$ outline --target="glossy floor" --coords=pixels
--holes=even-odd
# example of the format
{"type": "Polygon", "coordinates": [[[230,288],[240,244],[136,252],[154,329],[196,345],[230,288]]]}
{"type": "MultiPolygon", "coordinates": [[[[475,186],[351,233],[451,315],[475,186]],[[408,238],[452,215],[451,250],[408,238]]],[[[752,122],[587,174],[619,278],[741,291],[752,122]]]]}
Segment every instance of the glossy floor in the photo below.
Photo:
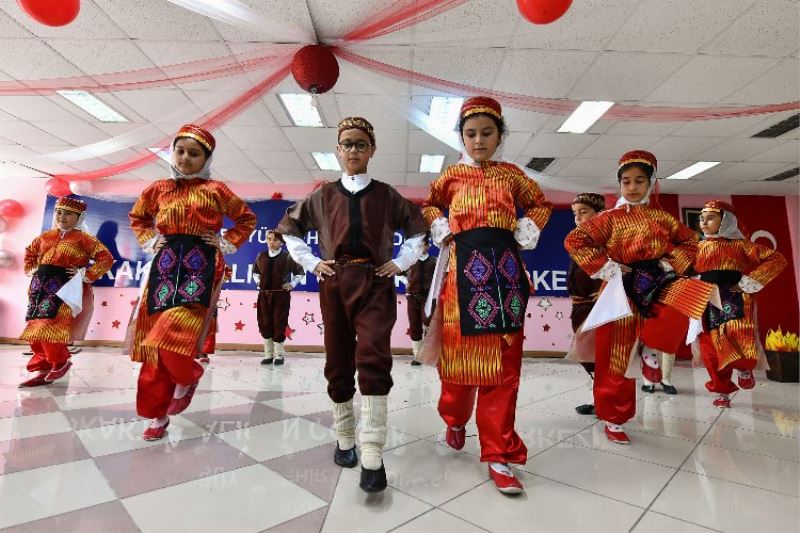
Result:
{"type": "Polygon", "coordinates": [[[800,387],[766,381],[761,373],[756,389],[735,396],[732,410],[716,410],[703,386],[704,372],[679,364],[673,377],[680,395],[639,393],[636,418],[625,425],[634,444],[629,446],[609,445],[595,417],[576,415],[574,406],[591,401],[590,380],[580,367],[555,360],[524,360],[516,425],[530,451],[527,464],[516,469],[527,490],[522,497],[509,498],[495,491],[480,460],[475,424],[468,425],[467,445],[458,453],[443,443],[444,427],[435,410],[440,386],[434,368],[409,366],[407,357],[395,358],[385,461],[391,488],[379,495],[366,496],[358,487],[359,470],[344,470],[332,464],[332,422],[320,355],[291,354],[283,368],[261,368],[257,353],[227,352],[214,356],[191,407],[172,421],[166,440],[146,443],[139,438],[145,424],[135,414],[136,365],[109,349],[87,349],[75,356],[70,376],[46,388],[18,389],[16,384],[27,376],[20,346],[0,346],[0,528],[16,531],[246,531],[329,532],[384,531],[412,532],[527,531],[799,531],[800,387]]]}

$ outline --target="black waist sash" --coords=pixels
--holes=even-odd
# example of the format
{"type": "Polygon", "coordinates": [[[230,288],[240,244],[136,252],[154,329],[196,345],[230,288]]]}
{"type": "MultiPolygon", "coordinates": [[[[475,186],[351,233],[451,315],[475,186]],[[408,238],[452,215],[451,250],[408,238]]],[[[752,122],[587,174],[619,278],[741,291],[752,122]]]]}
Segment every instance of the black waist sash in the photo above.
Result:
{"type": "Polygon", "coordinates": [[[52,265],[40,265],[33,275],[30,285],[28,305],[26,315],[26,321],[37,319],[51,319],[55,318],[63,301],[56,294],[69,279],[66,268],[52,265]]]}
{"type": "Polygon", "coordinates": [[[660,293],[667,284],[678,277],[674,271],[665,271],[661,268],[659,259],[652,259],[629,264],[631,271],[623,276],[623,284],[626,294],[633,302],[642,316],[647,317],[651,316],[651,307],[656,301],[660,293]]]}
{"type": "Polygon", "coordinates": [[[730,290],[737,286],[742,277],[742,273],[735,270],[716,270],[705,272],[700,274],[700,279],[717,285],[719,289],[722,305],[722,309],[719,309],[714,306],[709,304],[704,313],[703,320],[706,331],[717,328],[726,322],[744,317],[744,298],[742,292],[734,292],[730,290]]]}
{"type": "Polygon", "coordinates": [[[514,332],[522,328],[531,287],[512,231],[496,228],[477,228],[458,233],[454,237],[456,246],[457,284],[460,313],[460,326],[462,335],[514,332]]]}
{"type": "Polygon", "coordinates": [[[166,243],[156,255],[151,266],[148,282],[148,315],[175,307],[196,304],[209,307],[214,278],[216,253],[217,249],[203,241],[199,236],[177,234],[166,236],[166,243]]]}

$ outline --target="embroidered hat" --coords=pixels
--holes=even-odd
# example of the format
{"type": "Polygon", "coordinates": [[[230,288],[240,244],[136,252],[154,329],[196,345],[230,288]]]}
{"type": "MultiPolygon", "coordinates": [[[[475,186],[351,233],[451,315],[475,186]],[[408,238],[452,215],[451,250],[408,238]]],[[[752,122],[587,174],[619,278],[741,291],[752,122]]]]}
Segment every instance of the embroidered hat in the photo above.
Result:
{"type": "Polygon", "coordinates": [[[216,144],[215,139],[209,131],[199,126],[191,124],[187,124],[182,126],[176,135],[175,140],[182,138],[189,138],[198,142],[211,152],[213,152],[216,144]]]}
{"type": "Polygon", "coordinates": [[[338,135],[340,136],[342,132],[351,129],[357,129],[362,131],[368,135],[372,144],[376,144],[373,126],[365,119],[361,117],[346,117],[338,124],[338,135]]]}
{"type": "Polygon", "coordinates": [[[58,199],[55,205],[55,209],[61,209],[73,212],[79,215],[84,213],[87,208],[86,203],[81,200],[65,196],[58,199]]]}
{"type": "Polygon", "coordinates": [[[618,166],[618,180],[620,180],[623,167],[632,163],[640,163],[648,166],[652,168],[652,170],[649,177],[652,177],[655,173],[657,169],[657,159],[653,153],[643,150],[633,150],[628,152],[627,152],[619,159],[618,166]]]}
{"type": "Polygon", "coordinates": [[[605,199],[603,195],[596,193],[586,192],[588,193],[579,193],[572,202],[573,205],[578,203],[586,205],[593,208],[597,212],[602,211],[605,207],[605,199]]]}
{"type": "Polygon", "coordinates": [[[462,119],[478,113],[485,113],[493,116],[499,119],[502,118],[502,109],[500,103],[490,97],[480,96],[467,99],[463,104],[460,111],[460,116],[462,119]]]}

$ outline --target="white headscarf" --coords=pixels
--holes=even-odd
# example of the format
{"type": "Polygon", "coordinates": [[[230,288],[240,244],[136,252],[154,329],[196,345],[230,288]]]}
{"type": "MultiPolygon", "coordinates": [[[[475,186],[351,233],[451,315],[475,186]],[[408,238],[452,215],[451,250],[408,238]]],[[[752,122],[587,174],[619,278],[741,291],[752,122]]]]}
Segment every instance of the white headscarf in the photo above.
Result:
{"type": "Polygon", "coordinates": [[[175,165],[174,157],[174,148],[172,154],[172,163],[170,166],[170,170],[171,178],[175,180],[196,178],[209,179],[211,176],[210,169],[213,157],[213,153],[208,156],[202,169],[196,173],[187,175],[180,172],[175,165]]]}
{"type": "Polygon", "coordinates": [[[722,219],[720,227],[717,233],[713,235],[704,235],[704,239],[723,238],[733,240],[742,239],[746,239],[746,238],[739,228],[737,217],[730,211],[726,210],[722,210],[722,219]]]}

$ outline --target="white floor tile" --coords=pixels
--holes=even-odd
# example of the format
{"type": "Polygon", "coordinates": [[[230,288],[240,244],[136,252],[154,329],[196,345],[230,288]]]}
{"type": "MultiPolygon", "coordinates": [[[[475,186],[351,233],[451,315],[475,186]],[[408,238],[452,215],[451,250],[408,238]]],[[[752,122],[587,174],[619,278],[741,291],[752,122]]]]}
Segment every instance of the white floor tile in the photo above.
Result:
{"type": "Polygon", "coordinates": [[[442,506],[442,510],[475,524],[489,531],[502,532],[524,531],[528,533],[543,532],[607,531],[612,532],[627,531],[642,513],[642,509],[539,477],[529,475],[525,476],[523,471],[519,476],[525,487],[525,493],[518,497],[509,497],[498,492],[492,483],[488,482],[442,506]]]}
{"type": "Polygon", "coordinates": [[[652,433],[627,430],[627,434],[632,441],[632,445],[619,445],[610,442],[604,432],[605,424],[596,424],[590,428],[564,441],[567,444],[589,447],[599,450],[662,465],[668,467],[677,468],[683,463],[697,445],[696,441],[680,439],[652,433]]]}
{"type": "Polygon", "coordinates": [[[299,416],[328,411],[332,409],[332,403],[327,393],[315,393],[295,396],[262,402],[267,405],[294,415],[299,416]]]}
{"type": "Polygon", "coordinates": [[[293,418],[217,434],[220,438],[258,461],[262,461],[312,448],[336,441],[333,432],[329,429],[302,418],[293,418]]]}
{"type": "Polygon", "coordinates": [[[633,530],[633,533],[701,533],[714,531],[709,529],[690,523],[657,513],[648,511],[633,530]]]}
{"type": "Polygon", "coordinates": [[[311,512],[324,506],[325,502],[261,465],[253,465],[121,500],[123,505],[143,532],[189,531],[208,532],[230,531],[257,532],[311,512]]]}
{"type": "Polygon", "coordinates": [[[0,441],[40,436],[72,431],[72,427],[67,418],[62,412],[47,413],[18,417],[0,418],[0,441]]]}
{"type": "Polygon", "coordinates": [[[800,437],[800,414],[796,409],[778,408],[762,408],[755,410],[751,408],[741,408],[736,405],[734,399],[733,408],[724,410],[716,425],[725,426],[740,429],[773,434],[796,438],[800,437]]]}
{"type": "Polygon", "coordinates": [[[722,426],[715,426],[703,440],[703,444],[748,452],[761,455],[767,455],[795,462],[800,461],[800,439],[750,431],[722,426]]]}
{"type": "Polygon", "coordinates": [[[438,509],[434,509],[392,531],[395,533],[429,533],[433,532],[442,533],[477,533],[487,531],[452,515],[438,509]]]}
{"type": "Polygon", "coordinates": [[[795,496],[800,496],[800,488],[797,484],[800,480],[800,463],[788,461],[765,455],[756,455],[742,451],[700,445],[681,469],[729,481],[795,496]]]}
{"type": "Polygon", "coordinates": [[[717,479],[681,471],[672,480],[652,506],[652,510],[716,530],[730,532],[777,531],[796,532],[800,527],[800,499],[717,479]]]}
{"type": "Polygon", "coordinates": [[[185,411],[187,413],[198,412],[253,403],[252,399],[234,392],[228,391],[214,391],[212,392],[197,392],[193,398],[191,403],[185,411]]]}
{"type": "Polygon", "coordinates": [[[390,487],[380,493],[368,495],[359,488],[359,473],[351,469],[342,469],[335,492],[322,529],[322,533],[333,533],[346,532],[350,533],[388,531],[410,521],[428,510],[432,507],[390,487]]]}
{"type": "Polygon", "coordinates": [[[134,387],[128,389],[124,389],[109,391],[69,394],[62,396],[56,396],[55,399],[59,406],[63,410],[69,410],[133,403],[136,401],[136,391],[134,387]]]}
{"type": "Polygon", "coordinates": [[[127,451],[177,442],[183,440],[200,437],[208,434],[205,430],[182,416],[171,416],[166,435],[163,439],[156,441],[145,441],[140,437],[150,421],[140,420],[125,423],[105,425],[93,428],[80,430],[75,432],[91,456],[97,457],[127,451]]]}
{"type": "Polygon", "coordinates": [[[84,508],[117,499],[115,495],[91,459],[13,473],[0,476],[0,528],[2,528],[84,508]]]}
{"type": "Polygon", "coordinates": [[[674,469],[589,448],[573,447],[561,444],[538,455],[519,468],[528,472],[644,508],[650,504],[674,472],[674,469]]]}

